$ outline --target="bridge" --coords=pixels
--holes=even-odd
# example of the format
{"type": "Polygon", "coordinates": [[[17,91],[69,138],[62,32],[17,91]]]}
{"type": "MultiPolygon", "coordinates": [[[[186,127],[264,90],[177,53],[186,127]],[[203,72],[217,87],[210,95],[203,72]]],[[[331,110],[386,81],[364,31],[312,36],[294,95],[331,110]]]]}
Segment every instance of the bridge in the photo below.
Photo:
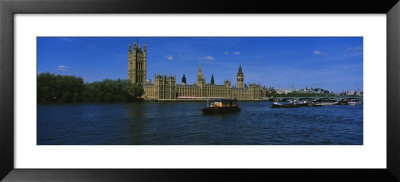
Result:
{"type": "Polygon", "coordinates": [[[324,98],[335,98],[336,100],[347,99],[351,99],[353,98],[363,100],[363,96],[319,96],[317,97],[263,97],[262,100],[297,100],[310,99],[314,99],[316,100],[324,98]]]}

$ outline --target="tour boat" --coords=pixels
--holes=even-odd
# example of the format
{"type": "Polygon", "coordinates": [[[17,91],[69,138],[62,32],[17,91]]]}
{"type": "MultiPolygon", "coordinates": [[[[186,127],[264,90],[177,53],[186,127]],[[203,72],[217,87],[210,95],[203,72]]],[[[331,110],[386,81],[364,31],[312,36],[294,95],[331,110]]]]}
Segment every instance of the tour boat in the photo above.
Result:
{"type": "Polygon", "coordinates": [[[223,113],[236,112],[240,111],[240,107],[238,106],[237,101],[236,99],[218,99],[216,100],[212,100],[210,104],[207,101],[207,107],[202,109],[203,114],[214,114],[223,113]]]}

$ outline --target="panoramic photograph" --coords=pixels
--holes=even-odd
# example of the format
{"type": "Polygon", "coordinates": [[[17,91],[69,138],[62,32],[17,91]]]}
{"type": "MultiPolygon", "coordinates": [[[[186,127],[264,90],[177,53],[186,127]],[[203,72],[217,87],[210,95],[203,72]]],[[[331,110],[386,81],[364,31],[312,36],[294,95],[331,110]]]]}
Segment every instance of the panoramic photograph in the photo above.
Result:
{"type": "Polygon", "coordinates": [[[363,37],[37,37],[37,145],[363,145],[363,37]]]}

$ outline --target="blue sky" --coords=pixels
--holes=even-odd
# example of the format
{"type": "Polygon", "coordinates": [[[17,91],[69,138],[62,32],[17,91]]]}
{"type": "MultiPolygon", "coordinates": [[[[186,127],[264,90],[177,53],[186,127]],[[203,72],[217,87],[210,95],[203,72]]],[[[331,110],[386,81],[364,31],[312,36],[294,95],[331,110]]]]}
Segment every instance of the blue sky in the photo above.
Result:
{"type": "MultiPolygon", "coordinates": [[[[223,84],[223,80],[232,80],[232,85],[236,85],[236,74],[240,64],[243,68],[245,83],[256,83],[277,88],[291,88],[292,84],[297,89],[306,87],[321,88],[338,92],[346,90],[363,90],[363,37],[358,37],[139,37],[139,44],[146,43],[148,48],[147,77],[154,80],[154,74],[177,75],[177,83],[181,83],[181,78],[184,73],[189,84],[195,83],[199,65],[201,64],[206,81],[209,82],[213,73],[216,84],[223,84]]],[[[59,74],[80,76],[87,82],[99,81],[105,79],[127,79],[127,68],[128,44],[132,44],[138,38],[132,37],[37,37],[37,66],[38,73],[47,72],[59,74]]]]}

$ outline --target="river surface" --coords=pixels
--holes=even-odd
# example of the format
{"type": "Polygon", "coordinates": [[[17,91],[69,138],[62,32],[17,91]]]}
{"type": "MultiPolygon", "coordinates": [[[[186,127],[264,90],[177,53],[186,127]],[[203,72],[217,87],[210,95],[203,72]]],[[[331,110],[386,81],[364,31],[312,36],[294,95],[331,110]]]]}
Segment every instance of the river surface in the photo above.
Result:
{"type": "Polygon", "coordinates": [[[363,106],[343,106],[339,105],[335,106],[287,108],[270,108],[271,102],[238,102],[242,110],[236,113],[209,115],[203,115],[201,109],[206,103],[143,103],[121,104],[72,104],[38,105],[37,112],[37,145],[44,145],[363,145],[363,106]]]}

